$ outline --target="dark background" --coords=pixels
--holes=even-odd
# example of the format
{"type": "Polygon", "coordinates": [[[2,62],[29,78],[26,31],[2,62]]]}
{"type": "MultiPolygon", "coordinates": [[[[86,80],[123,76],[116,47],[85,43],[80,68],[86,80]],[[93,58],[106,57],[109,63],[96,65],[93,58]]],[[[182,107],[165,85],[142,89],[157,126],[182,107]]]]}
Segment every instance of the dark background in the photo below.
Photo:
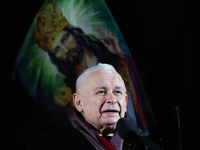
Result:
{"type": "MultiPolygon", "coordinates": [[[[117,22],[131,52],[134,61],[136,65],[148,97],[159,126],[149,128],[150,134],[148,138],[164,147],[166,149],[172,149],[171,145],[176,134],[173,131],[172,107],[179,106],[180,110],[182,150],[196,149],[199,132],[199,119],[197,111],[199,108],[200,64],[199,66],[200,51],[199,53],[200,45],[200,26],[199,22],[200,12],[196,1],[176,0],[152,0],[132,1],[110,0],[105,0],[113,15],[117,22]]],[[[1,2],[0,14],[1,18],[0,25],[0,52],[1,57],[0,82],[1,86],[0,97],[0,149],[25,149],[27,141],[34,136],[56,128],[51,122],[43,113],[36,104],[20,86],[10,79],[12,68],[22,43],[36,14],[45,0],[39,1],[22,0],[20,1],[8,0],[1,2]]]]}

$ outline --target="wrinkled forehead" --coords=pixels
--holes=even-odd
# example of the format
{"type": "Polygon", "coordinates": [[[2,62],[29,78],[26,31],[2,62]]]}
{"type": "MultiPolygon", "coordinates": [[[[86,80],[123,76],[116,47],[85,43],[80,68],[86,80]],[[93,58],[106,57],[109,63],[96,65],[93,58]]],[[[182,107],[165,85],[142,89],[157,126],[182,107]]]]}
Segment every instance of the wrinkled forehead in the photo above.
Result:
{"type": "Polygon", "coordinates": [[[91,73],[86,76],[85,77],[85,81],[80,84],[79,89],[91,90],[99,87],[105,87],[109,88],[110,87],[114,88],[116,87],[120,87],[126,91],[125,85],[123,80],[122,79],[120,75],[113,71],[109,72],[105,72],[95,71],[91,73]]]}

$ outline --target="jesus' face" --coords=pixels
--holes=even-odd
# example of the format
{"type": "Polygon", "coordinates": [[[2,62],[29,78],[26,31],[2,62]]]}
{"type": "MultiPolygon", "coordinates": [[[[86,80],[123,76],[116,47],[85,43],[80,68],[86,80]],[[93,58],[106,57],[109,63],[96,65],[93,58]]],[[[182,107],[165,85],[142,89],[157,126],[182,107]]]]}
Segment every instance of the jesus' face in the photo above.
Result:
{"type": "Polygon", "coordinates": [[[58,35],[54,43],[51,45],[50,50],[58,59],[65,61],[70,64],[74,66],[78,65],[81,61],[82,63],[83,55],[83,49],[78,45],[76,40],[75,38],[70,32],[62,30],[58,35]]]}

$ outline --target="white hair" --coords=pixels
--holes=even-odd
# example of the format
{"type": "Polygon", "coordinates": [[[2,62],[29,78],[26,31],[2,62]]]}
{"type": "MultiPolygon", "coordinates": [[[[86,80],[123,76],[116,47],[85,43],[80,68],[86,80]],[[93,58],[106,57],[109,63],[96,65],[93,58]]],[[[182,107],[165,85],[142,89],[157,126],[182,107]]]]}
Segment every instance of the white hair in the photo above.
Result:
{"type": "Polygon", "coordinates": [[[76,91],[81,84],[82,82],[83,84],[83,81],[87,79],[89,75],[90,74],[95,71],[100,71],[102,73],[106,73],[115,72],[121,77],[119,73],[117,72],[113,66],[109,64],[104,64],[100,63],[97,65],[87,69],[77,78],[76,83],[76,91]]]}

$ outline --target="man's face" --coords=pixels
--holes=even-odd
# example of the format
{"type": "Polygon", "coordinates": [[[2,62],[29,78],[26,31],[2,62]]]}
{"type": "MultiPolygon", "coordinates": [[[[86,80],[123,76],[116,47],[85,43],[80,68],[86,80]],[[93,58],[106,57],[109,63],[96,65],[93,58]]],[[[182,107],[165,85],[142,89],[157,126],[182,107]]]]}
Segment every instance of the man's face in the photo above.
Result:
{"type": "Polygon", "coordinates": [[[77,43],[75,38],[74,37],[70,32],[62,30],[58,35],[54,43],[51,45],[50,50],[58,59],[65,61],[65,62],[70,64],[74,66],[75,66],[81,62],[83,58],[83,51],[77,43]]]}
{"type": "MultiPolygon", "coordinates": [[[[105,73],[101,73],[98,71],[96,71],[91,73],[89,77],[85,80],[85,83],[81,84],[77,91],[78,92],[74,98],[75,99],[77,98],[79,104],[78,108],[76,107],[82,114],[86,121],[89,123],[99,131],[102,133],[105,130],[113,130],[116,128],[116,124],[119,119],[124,117],[126,110],[127,100],[127,96],[124,83],[120,76],[116,73],[115,72],[105,73]]],[[[73,102],[76,103],[76,101],[73,102]]]]}

